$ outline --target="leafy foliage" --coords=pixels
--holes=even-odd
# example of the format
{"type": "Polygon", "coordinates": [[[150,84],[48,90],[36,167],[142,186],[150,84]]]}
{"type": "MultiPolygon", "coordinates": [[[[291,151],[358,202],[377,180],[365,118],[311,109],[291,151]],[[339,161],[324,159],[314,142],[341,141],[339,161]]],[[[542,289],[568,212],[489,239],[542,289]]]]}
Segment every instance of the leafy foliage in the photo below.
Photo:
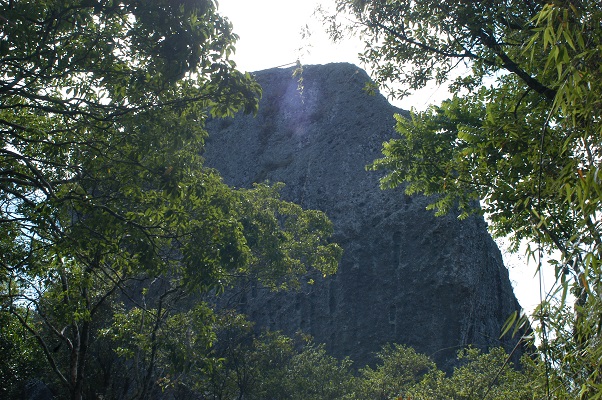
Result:
{"type": "Polygon", "coordinates": [[[382,399],[382,400],[403,398],[409,391],[413,387],[421,380],[424,375],[436,369],[435,363],[426,356],[418,353],[414,349],[396,344],[387,344],[377,355],[379,362],[375,369],[367,366],[359,371],[360,376],[356,384],[356,387],[351,398],[358,399],[382,399]]]}
{"type": "Polygon", "coordinates": [[[600,206],[601,97],[599,60],[602,32],[599,24],[602,6],[599,1],[578,2],[566,1],[539,2],[506,0],[481,2],[380,0],[366,1],[336,0],[337,15],[325,16],[335,39],[347,29],[365,38],[364,62],[373,70],[376,82],[396,95],[405,95],[409,90],[422,88],[431,80],[441,83],[451,79],[450,88],[457,93],[453,98],[423,112],[414,112],[410,121],[397,117],[398,137],[384,144],[382,157],[368,168],[387,170],[382,187],[405,186],[406,192],[433,195],[432,208],[440,214],[459,208],[461,217],[471,212],[486,212],[495,235],[513,237],[516,248],[522,242],[530,243],[530,255],[539,260],[540,251],[549,256],[557,278],[560,306],[545,300],[535,315],[540,322],[544,358],[549,362],[546,375],[549,393],[565,393],[561,387],[550,387],[552,370],[561,374],[564,387],[575,388],[568,396],[602,398],[600,375],[601,289],[600,261],[602,253],[600,206]],[[470,72],[457,77],[453,70],[460,64],[468,65],[470,72]],[[574,312],[566,302],[569,292],[575,298],[574,312]],[[341,16],[349,17],[351,22],[343,26],[341,16]]]}
{"type": "Polygon", "coordinates": [[[295,399],[342,399],[353,390],[353,378],[350,359],[338,360],[327,354],[323,345],[316,344],[307,336],[300,334],[293,338],[284,335],[278,332],[264,332],[258,336],[253,333],[252,326],[244,317],[230,313],[219,315],[217,332],[218,340],[211,354],[222,362],[206,376],[198,390],[212,399],[233,398],[264,399],[276,398],[295,399]]]}
{"type": "MultiPolygon", "coordinates": [[[[439,399],[443,398],[456,399],[494,399],[498,400],[509,399],[530,399],[543,397],[543,390],[534,385],[535,380],[532,375],[533,370],[523,364],[523,371],[518,370],[508,362],[508,354],[501,348],[493,348],[487,353],[483,353],[477,349],[470,348],[459,351],[458,356],[460,366],[454,369],[453,374],[449,377],[440,371],[435,370],[426,375],[410,392],[410,399],[439,399]]],[[[530,359],[525,358],[524,363],[532,365],[530,359]]]]}
{"type": "MultiPolygon", "coordinates": [[[[184,374],[207,372],[214,366],[207,353],[215,340],[212,310],[199,300],[201,294],[218,293],[241,276],[259,277],[269,287],[294,286],[295,279],[312,267],[328,274],[335,271],[341,249],[328,241],[333,228],[322,213],[304,210],[279,198],[277,187],[234,190],[223,183],[216,172],[204,167],[200,154],[206,135],[204,124],[207,118],[233,116],[237,111],[256,112],[260,88],[250,75],[240,73],[229,58],[237,38],[229,21],[218,14],[213,0],[34,1],[20,0],[1,3],[0,78],[0,314],[11,328],[5,335],[25,354],[40,351],[46,366],[43,377],[60,398],[147,398],[183,379],[184,374]]],[[[30,377],[23,373],[14,384],[21,384],[30,377]]]]}
{"type": "Polygon", "coordinates": [[[508,361],[509,355],[501,348],[493,348],[487,354],[473,348],[467,348],[458,352],[458,365],[451,374],[447,375],[442,371],[425,355],[417,353],[414,349],[399,344],[386,344],[379,353],[376,364],[353,371],[349,359],[337,360],[326,354],[323,345],[317,345],[303,335],[292,338],[277,332],[264,332],[258,337],[253,334],[251,325],[239,316],[225,315],[220,317],[222,322],[218,331],[218,339],[214,355],[224,361],[211,372],[200,389],[209,399],[236,398],[261,399],[411,399],[423,400],[446,399],[485,399],[498,400],[542,398],[544,392],[543,387],[538,387],[537,373],[541,370],[538,361],[525,357],[520,370],[508,361]]]}
{"type": "MultiPolygon", "coordinates": [[[[0,362],[0,380],[3,384],[0,388],[0,397],[8,399],[20,397],[22,389],[19,384],[31,376],[35,376],[43,371],[43,366],[40,361],[43,356],[35,344],[32,338],[28,336],[21,325],[6,313],[0,313],[0,325],[2,328],[0,331],[0,351],[2,355],[0,362]]],[[[14,311],[22,313],[27,311],[22,309],[14,311]]]]}

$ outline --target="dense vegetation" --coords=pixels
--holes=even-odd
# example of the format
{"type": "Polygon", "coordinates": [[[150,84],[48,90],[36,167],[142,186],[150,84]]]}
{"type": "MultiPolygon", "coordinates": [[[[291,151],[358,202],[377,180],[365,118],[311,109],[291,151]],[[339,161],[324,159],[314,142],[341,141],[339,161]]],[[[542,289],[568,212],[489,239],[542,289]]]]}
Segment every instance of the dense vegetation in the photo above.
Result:
{"type": "Polygon", "coordinates": [[[220,318],[221,324],[218,330],[218,342],[212,353],[224,360],[198,385],[202,385],[207,399],[278,399],[323,400],[333,399],[363,400],[367,399],[384,400],[408,399],[421,400],[446,399],[478,400],[486,398],[492,400],[512,400],[542,398],[544,391],[536,364],[525,356],[520,372],[517,366],[507,362],[509,356],[502,348],[495,348],[486,354],[471,348],[458,352],[458,366],[450,376],[439,370],[427,356],[401,345],[385,345],[377,355],[377,364],[358,369],[348,359],[338,360],[326,354],[323,345],[316,344],[308,337],[301,334],[293,338],[274,332],[254,336],[250,325],[243,317],[225,313],[220,318]]]}
{"type": "MultiPolygon", "coordinates": [[[[336,0],[336,13],[325,17],[335,40],[348,32],[363,37],[365,45],[361,58],[372,70],[375,82],[395,96],[402,96],[431,82],[442,83],[451,81],[452,98],[423,112],[414,112],[409,120],[397,116],[398,136],[383,144],[383,158],[377,160],[368,168],[387,171],[382,183],[384,189],[403,185],[406,192],[433,195],[432,209],[439,215],[458,208],[462,215],[474,212],[487,214],[493,234],[511,237],[516,245],[527,242],[529,255],[543,268],[553,268],[556,278],[555,290],[545,295],[534,317],[538,321],[541,359],[545,362],[546,398],[602,398],[602,276],[601,267],[602,245],[602,173],[600,168],[602,145],[602,72],[600,61],[602,45],[602,2],[557,0],[547,2],[503,0],[475,1],[389,0],[336,0]],[[459,73],[457,65],[467,65],[469,72],[459,73]]],[[[515,315],[509,322],[524,323],[525,319],[515,315]]]]}
{"type": "Polygon", "coordinates": [[[324,214],[280,200],[277,187],[258,186],[248,190],[234,190],[223,183],[216,172],[203,166],[201,152],[206,133],[203,127],[206,119],[231,116],[238,111],[255,112],[261,90],[250,76],[239,72],[229,58],[236,40],[229,22],[218,14],[214,1],[129,0],[123,1],[47,0],[0,1],[0,285],[0,306],[2,358],[0,364],[0,398],[18,398],[26,380],[41,377],[60,398],[152,398],[163,390],[187,387],[186,381],[207,374],[219,362],[208,353],[215,340],[215,314],[202,297],[217,293],[241,276],[277,289],[296,285],[298,278],[313,267],[328,275],[336,270],[341,249],[328,241],[333,228],[324,214]]]}

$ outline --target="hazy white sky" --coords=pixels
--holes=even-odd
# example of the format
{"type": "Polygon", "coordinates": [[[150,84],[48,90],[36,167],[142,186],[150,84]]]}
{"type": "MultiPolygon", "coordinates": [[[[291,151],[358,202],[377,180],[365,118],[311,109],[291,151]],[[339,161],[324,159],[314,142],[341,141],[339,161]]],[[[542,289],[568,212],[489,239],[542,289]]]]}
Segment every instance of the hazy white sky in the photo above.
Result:
{"type": "MultiPolygon", "coordinates": [[[[242,71],[256,71],[294,63],[298,60],[303,64],[324,64],[334,62],[348,62],[363,67],[359,61],[358,54],[362,49],[362,42],[355,37],[335,44],[329,39],[321,22],[314,14],[316,7],[321,4],[325,7],[331,6],[334,0],[305,0],[301,1],[277,0],[219,0],[219,11],[231,20],[234,26],[234,31],[240,38],[236,46],[236,53],[233,57],[242,71]],[[302,31],[309,31],[311,35],[303,37],[302,31]]],[[[423,111],[430,103],[439,102],[448,97],[445,87],[438,87],[433,85],[410,97],[394,103],[398,107],[409,110],[413,107],[423,111]]]]}
{"type": "MultiPolygon", "coordinates": [[[[333,0],[219,0],[219,12],[230,19],[234,26],[234,32],[240,36],[234,57],[240,70],[251,72],[295,63],[298,59],[302,64],[324,64],[334,62],[348,62],[361,66],[357,55],[362,49],[362,43],[357,39],[350,39],[342,43],[333,44],[326,35],[320,21],[313,14],[319,4],[332,4],[333,0]],[[303,37],[302,31],[308,27],[312,36],[303,37]]],[[[523,307],[531,311],[539,301],[539,286],[533,265],[525,267],[526,259],[513,255],[504,255],[518,299],[523,307]]],[[[401,101],[395,102],[396,106],[406,109],[424,110],[429,104],[438,103],[449,96],[445,87],[433,86],[422,90],[414,95],[401,101]]],[[[503,251],[504,245],[499,247],[503,251]]]]}
{"type": "Polygon", "coordinates": [[[295,62],[298,58],[303,64],[322,64],[331,62],[344,61],[357,63],[357,55],[359,42],[334,45],[330,42],[318,20],[313,15],[315,9],[323,1],[315,0],[292,1],[282,0],[219,0],[219,9],[222,14],[227,16],[234,24],[234,31],[240,36],[235,57],[240,69],[248,71],[257,71],[295,62]],[[301,33],[307,26],[312,33],[311,37],[303,38],[301,33]]]}

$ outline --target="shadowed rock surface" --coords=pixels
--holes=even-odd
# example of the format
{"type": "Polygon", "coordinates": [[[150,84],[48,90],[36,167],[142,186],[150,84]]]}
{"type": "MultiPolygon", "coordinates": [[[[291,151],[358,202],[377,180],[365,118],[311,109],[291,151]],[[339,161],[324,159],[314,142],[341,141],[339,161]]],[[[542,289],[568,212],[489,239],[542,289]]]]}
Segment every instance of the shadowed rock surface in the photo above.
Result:
{"type": "Polygon", "coordinates": [[[54,395],[48,387],[40,380],[32,379],[25,384],[23,396],[24,400],[51,400],[55,399],[54,395]]]}
{"type": "Polygon", "coordinates": [[[380,156],[381,143],[395,136],[393,114],[405,112],[394,107],[381,95],[370,96],[362,90],[369,78],[364,71],[348,63],[304,67],[301,91],[291,69],[274,69],[257,72],[256,76],[264,90],[258,115],[215,121],[209,124],[210,137],[205,154],[207,165],[217,168],[229,185],[248,188],[255,182],[285,182],[283,198],[299,203],[302,207],[323,210],[335,224],[335,239],[345,250],[337,275],[325,279],[313,276],[316,284],[303,286],[299,292],[273,293],[259,287],[253,287],[236,298],[239,308],[261,327],[293,334],[300,329],[314,336],[316,341],[326,343],[328,352],[339,357],[350,356],[359,367],[373,361],[374,353],[386,342],[403,343],[433,357],[440,367],[449,370],[458,349],[470,344],[486,349],[503,344],[510,350],[515,343],[502,343],[498,338],[504,321],[518,306],[500,252],[488,233],[484,220],[476,216],[460,222],[454,216],[436,217],[425,209],[428,200],[420,196],[405,196],[401,190],[379,190],[377,173],[365,171],[365,166],[380,156]]]}

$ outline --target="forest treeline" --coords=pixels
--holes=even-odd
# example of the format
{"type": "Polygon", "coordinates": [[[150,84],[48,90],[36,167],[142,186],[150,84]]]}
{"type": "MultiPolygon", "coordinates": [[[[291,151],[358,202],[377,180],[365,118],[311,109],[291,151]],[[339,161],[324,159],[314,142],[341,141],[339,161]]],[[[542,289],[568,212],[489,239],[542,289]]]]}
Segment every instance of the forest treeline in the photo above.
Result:
{"type": "MultiPolygon", "coordinates": [[[[257,333],[245,317],[233,311],[223,310],[216,315],[210,330],[215,336],[211,345],[189,356],[184,353],[195,350],[179,336],[165,337],[158,342],[156,367],[163,372],[145,395],[149,399],[173,398],[178,399],[313,399],[317,400],[354,399],[420,399],[424,400],[441,399],[523,399],[544,398],[545,381],[540,363],[527,354],[518,365],[509,361],[509,356],[503,348],[493,348],[486,352],[470,347],[458,350],[458,358],[453,372],[447,374],[438,368],[429,357],[403,345],[387,344],[376,355],[374,365],[360,368],[347,358],[342,360],[331,356],[326,352],[324,344],[318,344],[301,332],[292,337],[276,332],[265,331],[257,333]],[[186,365],[186,359],[193,355],[193,362],[186,365]]],[[[134,343],[136,338],[123,335],[122,330],[136,336],[139,320],[121,321],[95,338],[93,354],[89,362],[84,397],[111,399],[138,398],[145,373],[136,364],[133,352],[143,353],[134,343]]],[[[21,347],[15,347],[10,335],[19,335],[20,325],[8,325],[0,338],[0,348],[5,356],[2,374],[4,398],[21,399],[28,385],[55,393],[57,398],[64,398],[60,383],[48,368],[43,352],[30,340],[17,341],[21,347]]],[[[179,329],[192,330],[189,326],[166,326],[164,330],[175,336],[179,329]]]]}

